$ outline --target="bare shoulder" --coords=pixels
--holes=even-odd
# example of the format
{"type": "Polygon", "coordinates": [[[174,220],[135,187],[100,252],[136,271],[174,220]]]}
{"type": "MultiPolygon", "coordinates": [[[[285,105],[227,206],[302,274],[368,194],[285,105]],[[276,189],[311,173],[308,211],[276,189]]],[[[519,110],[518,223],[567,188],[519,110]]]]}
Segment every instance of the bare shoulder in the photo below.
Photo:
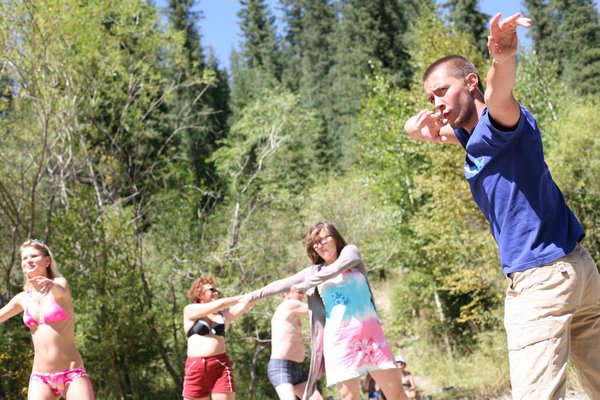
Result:
{"type": "Polygon", "coordinates": [[[5,306],[0,308],[0,322],[6,321],[25,309],[28,296],[27,292],[23,291],[13,297],[5,306]]]}
{"type": "Polygon", "coordinates": [[[288,313],[296,316],[300,316],[307,315],[308,313],[308,304],[303,301],[296,299],[289,299],[288,302],[289,302],[288,307],[288,313]]]}
{"type": "Polygon", "coordinates": [[[63,277],[57,277],[52,280],[53,284],[60,290],[52,290],[53,296],[57,299],[65,300],[67,301],[71,301],[71,293],[69,285],[67,280],[63,277]]]}
{"type": "Polygon", "coordinates": [[[63,277],[57,277],[53,279],[54,284],[55,284],[66,290],[69,290],[69,285],[67,279],[63,277]]]}
{"type": "Polygon", "coordinates": [[[10,302],[14,303],[12,304],[17,304],[24,308],[29,295],[27,291],[22,291],[13,297],[10,302]]]}

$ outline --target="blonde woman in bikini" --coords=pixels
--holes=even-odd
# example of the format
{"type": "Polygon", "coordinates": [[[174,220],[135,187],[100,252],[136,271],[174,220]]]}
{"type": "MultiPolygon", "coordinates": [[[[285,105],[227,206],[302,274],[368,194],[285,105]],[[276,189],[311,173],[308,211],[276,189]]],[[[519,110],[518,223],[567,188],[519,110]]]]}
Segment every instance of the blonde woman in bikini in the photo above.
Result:
{"type": "Polygon", "coordinates": [[[36,240],[28,240],[20,246],[21,265],[24,276],[24,290],[12,298],[0,311],[0,323],[23,312],[23,323],[30,329],[35,354],[28,389],[28,400],[58,399],[64,396],[68,400],[91,400],[95,398],[93,387],[84,367],[82,358],[74,343],[74,313],[71,294],[67,281],[58,271],[55,261],[49,249],[43,242],[36,240]]]}

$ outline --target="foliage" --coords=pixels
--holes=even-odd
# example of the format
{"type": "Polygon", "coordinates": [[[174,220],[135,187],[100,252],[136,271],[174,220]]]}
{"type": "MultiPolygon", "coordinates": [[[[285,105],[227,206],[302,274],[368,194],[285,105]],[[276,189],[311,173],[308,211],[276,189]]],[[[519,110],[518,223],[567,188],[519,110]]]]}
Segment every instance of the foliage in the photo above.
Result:
{"type": "MultiPolygon", "coordinates": [[[[428,340],[444,346],[440,339],[444,338],[449,352],[455,349],[466,350],[477,333],[497,324],[499,317],[492,312],[500,304],[500,297],[493,280],[497,275],[497,258],[493,242],[489,236],[487,225],[474,206],[467,187],[459,173],[463,155],[459,148],[414,143],[401,133],[405,120],[419,107],[426,107],[424,101],[414,101],[419,98],[424,99],[420,82],[409,92],[395,88],[380,75],[372,81],[372,90],[363,108],[360,133],[363,163],[378,185],[383,197],[398,208],[397,214],[403,217],[398,222],[398,241],[405,244],[400,258],[402,267],[395,271],[396,276],[406,275],[397,284],[395,301],[399,305],[398,324],[404,334],[415,333],[414,317],[421,319],[428,328],[428,340]]],[[[415,25],[414,35],[418,40],[412,60],[419,65],[427,65],[441,54],[460,53],[464,45],[461,32],[453,36],[436,16],[425,11],[415,25]],[[442,51],[433,57],[433,31],[442,51]]],[[[478,60],[477,54],[472,47],[466,51],[478,60]]]]}
{"type": "Polygon", "coordinates": [[[360,102],[367,91],[365,78],[371,71],[371,65],[374,64],[383,69],[389,76],[394,85],[407,86],[412,76],[409,61],[406,37],[408,29],[408,20],[412,14],[416,4],[411,1],[398,2],[378,1],[367,2],[356,0],[340,2],[340,20],[334,34],[336,44],[334,62],[329,72],[328,78],[331,86],[329,98],[324,110],[327,123],[327,132],[333,139],[334,145],[340,146],[336,154],[336,166],[344,168],[354,163],[358,156],[354,151],[356,139],[355,134],[355,122],[360,106],[360,102]]]}
{"type": "Polygon", "coordinates": [[[331,111],[332,101],[331,82],[328,78],[335,63],[336,34],[339,23],[337,7],[330,0],[284,0],[282,3],[288,28],[285,39],[283,43],[286,54],[285,59],[287,63],[283,72],[283,84],[299,93],[303,107],[313,109],[324,127],[317,138],[316,147],[319,162],[325,167],[333,167],[338,163],[341,152],[341,146],[339,133],[327,128],[334,116],[331,111]]]}
{"type": "MultiPolygon", "coordinates": [[[[18,244],[27,237],[43,238],[49,243],[71,284],[78,313],[77,343],[86,360],[91,364],[90,374],[102,398],[137,398],[144,393],[174,393],[182,379],[169,358],[168,337],[162,337],[153,308],[143,260],[141,235],[148,222],[147,213],[153,207],[152,192],[177,182],[183,183],[185,159],[176,159],[179,127],[161,125],[163,106],[187,81],[171,81],[166,71],[167,65],[177,69],[181,61],[180,38],[177,34],[160,28],[156,10],[141,2],[131,1],[115,4],[99,0],[83,4],[70,2],[2,3],[2,19],[13,22],[3,26],[5,70],[14,83],[12,100],[14,107],[4,118],[7,123],[2,126],[4,182],[6,196],[2,197],[3,227],[12,239],[12,248],[2,262],[13,294],[18,244]],[[145,344],[140,342],[139,333],[147,332],[145,344]]],[[[7,366],[21,359],[22,353],[10,354],[7,366]]],[[[15,370],[22,378],[21,387],[26,387],[27,375],[15,370]]],[[[17,339],[17,332],[8,334],[17,339]]]]}
{"type": "Polygon", "coordinates": [[[600,218],[600,184],[598,172],[600,167],[598,157],[600,150],[600,141],[595,133],[600,127],[600,118],[595,111],[597,107],[594,101],[587,99],[564,105],[560,112],[560,117],[554,128],[557,136],[556,140],[558,144],[547,151],[549,168],[573,211],[583,225],[586,232],[585,246],[590,250],[593,258],[597,260],[600,253],[600,233],[598,229],[600,218]],[[587,121],[583,125],[580,121],[587,121]]]}
{"type": "Polygon", "coordinates": [[[598,50],[600,42],[600,16],[594,1],[590,0],[526,0],[524,3],[534,22],[531,35],[534,39],[533,46],[542,61],[549,62],[557,62],[559,75],[567,80],[572,88],[583,94],[596,94],[599,78],[600,54],[598,50]]]}
{"type": "Polygon", "coordinates": [[[501,398],[506,392],[509,385],[508,357],[506,349],[505,335],[498,331],[490,331],[480,337],[480,343],[469,355],[458,360],[432,348],[419,348],[406,355],[409,363],[408,368],[418,381],[420,376],[429,378],[433,383],[426,388],[420,387],[421,396],[432,395],[436,399],[464,399],[501,398]]]}
{"type": "Polygon", "coordinates": [[[232,54],[232,81],[231,102],[230,106],[235,120],[244,108],[262,95],[265,90],[272,90],[280,84],[282,71],[279,43],[276,39],[275,28],[275,21],[264,0],[241,0],[242,7],[237,15],[241,18],[240,27],[244,39],[241,50],[232,54]]]}
{"type": "MultiPolygon", "coordinates": [[[[213,55],[209,53],[208,60],[205,61],[197,24],[200,16],[194,10],[195,0],[170,0],[169,5],[169,18],[174,30],[183,37],[184,61],[177,67],[169,71],[173,76],[173,80],[186,83],[178,92],[177,96],[162,113],[167,117],[165,122],[171,130],[178,126],[182,131],[178,136],[183,136],[180,146],[180,151],[187,154],[194,167],[198,184],[205,186],[213,197],[217,191],[219,183],[213,166],[208,160],[217,146],[217,141],[225,135],[227,129],[229,90],[226,71],[220,69],[213,55]]],[[[212,205],[212,199],[206,198],[207,202],[212,205]]]]}
{"type": "MultiPolygon", "coordinates": [[[[474,205],[461,172],[464,153],[461,148],[413,142],[403,132],[404,121],[417,110],[427,107],[420,75],[427,65],[444,54],[464,54],[484,73],[487,62],[471,36],[482,35],[480,14],[471,21],[455,17],[466,9],[476,9],[476,3],[453,1],[455,26],[446,24],[435,2],[282,0],[285,26],[281,37],[265,1],[244,0],[242,9],[243,43],[232,61],[230,90],[227,73],[200,43],[202,20],[194,11],[194,0],[172,0],[163,20],[155,7],[142,0],[41,1],[0,3],[0,200],[1,264],[0,305],[5,305],[22,287],[18,245],[29,236],[48,242],[73,292],[76,314],[76,343],[101,399],[159,399],[180,397],[186,348],[181,316],[190,282],[199,275],[215,275],[225,295],[240,294],[297,271],[309,262],[299,238],[308,226],[321,219],[332,220],[348,241],[357,244],[365,261],[384,328],[393,346],[408,355],[414,375],[429,378],[439,386],[455,385],[457,391],[445,397],[481,398],[499,395],[507,388],[505,338],[501,326],[503,280],[488,225],[474,205]]],[[[595,18],[586,1],[527,2],[534,14],[534,51],[520,51],[515,97],[533,112],[542,130],[547,162],[566,199],[587,230],[585,243],[596,260],[600,254],[598,161],[600,124],[595,97],[579,97],[579,82],[566,72],[581,70],[581,83],[594,81],[595,18]]],[[[270,399],[276,395],[266,376],[271,314],[278,299],[268,299],[256,305],[227,332],[228,351],[233,361],[239,399],[270,399]]],[[[33,356],[28,332],[16,318],[0,327],[0,397],[11,400],[24,397],[33,356]]],[[[335,397],[335,387],[324,391],[335,397]]]]}
{"type": "Polygon", "coordinates": [[[443,5],[449,9],[449,19],[456,30],[464,32],[470,35],[476,47],[482,55],[487,55],[487,33],[486,25],[492,16],[478,11],[478,1],[474,0],[448,0],[443,5]]]}

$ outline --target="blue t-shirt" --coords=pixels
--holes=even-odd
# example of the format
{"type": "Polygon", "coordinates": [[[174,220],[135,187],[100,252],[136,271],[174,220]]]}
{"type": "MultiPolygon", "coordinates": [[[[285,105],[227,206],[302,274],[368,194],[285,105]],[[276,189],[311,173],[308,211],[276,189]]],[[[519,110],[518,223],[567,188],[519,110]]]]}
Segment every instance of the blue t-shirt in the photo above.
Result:
{"type": "Polygon", "coordinates": [[[517,127],[512,131],[502,131],[493,126],[486,107],[470,135],[465,129],[454,129],[455,134],[467,152],[464,169],[474,200],[490,224],[491,231],[498,245],[501,264],[504,274],[525,270],[551,262],[571,252],[584,235],[582,226],[567,205],[560,190],[552,178],[544,159],[541,135],[534,117],[524,107],[520,107],[521,114],[517,127]]]}

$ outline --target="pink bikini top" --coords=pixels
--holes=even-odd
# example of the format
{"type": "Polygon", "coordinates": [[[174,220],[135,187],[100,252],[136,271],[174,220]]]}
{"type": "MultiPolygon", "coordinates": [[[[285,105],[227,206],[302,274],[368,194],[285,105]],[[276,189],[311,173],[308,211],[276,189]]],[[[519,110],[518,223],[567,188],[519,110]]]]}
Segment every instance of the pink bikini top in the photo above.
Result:
{"type": "Polygon", "coordinates": [[[44,312],[42,317],[42,321],[38,321],[30,314],[29,309],[29,301],[31,298],[31,291],[29,291],[29,296],[26,307],[24,311],[23,320],[24,324],[30,329],[37,325],[44,324],[51,324],[60,322],[72,318],[72,316],[68,315],[57,303],[53,296],[48,297],[50,298],[49,303],[45,303],[44,312]]]}

